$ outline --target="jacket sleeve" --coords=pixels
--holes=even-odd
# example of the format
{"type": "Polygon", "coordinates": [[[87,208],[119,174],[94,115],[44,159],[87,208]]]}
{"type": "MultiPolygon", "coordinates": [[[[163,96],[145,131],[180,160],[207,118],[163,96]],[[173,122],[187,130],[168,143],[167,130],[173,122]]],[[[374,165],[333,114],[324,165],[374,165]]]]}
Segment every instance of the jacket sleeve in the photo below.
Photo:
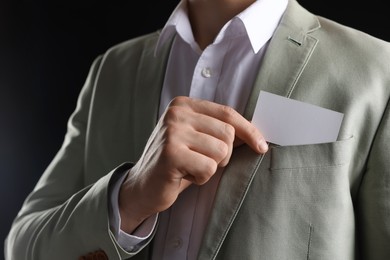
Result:
{"type": "Polygon", "coordinates": [[[120,259],[133,256],[119,247],[110,231],[108,217],[108,189],[110,181],[115,178],[117,172],[122,172],[130,167],[126,163],[111,171],[92,184],[86,186],[84,179],[84,162],[86,137],[90,104],[93,96],[95,80],[98,74],[102,56],[96,58],[91,68],[85,83],[80,93],[75,111],[69,119],[66,133],[63,144],[58,152],[39,180],[34,189],[28,196],[13,223],[5,242],[5,256],[7,260],[22,259],[77,259],[82,255],[101,250],[111,259],[120,259]]]}
{"type": "Polygon", "coordinates": [[[358,238],[360,241],[359,250],[363,259],[377,260],[384,259],[390,259],[390,249],[389,245],[390,241],[390,147],[389,143],[390,139],[390,108],[388,103],[375,137],[368,160],[366,172],[363,178],[359,193],[357,209],[358,213],[358,238]]]}

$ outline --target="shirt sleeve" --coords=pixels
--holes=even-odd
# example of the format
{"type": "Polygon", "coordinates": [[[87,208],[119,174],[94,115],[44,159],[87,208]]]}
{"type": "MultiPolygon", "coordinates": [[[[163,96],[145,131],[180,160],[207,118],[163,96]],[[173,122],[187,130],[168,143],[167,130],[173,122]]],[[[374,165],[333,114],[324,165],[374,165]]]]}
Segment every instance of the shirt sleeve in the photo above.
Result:
{"type": "Polygon", "coordinates": [[[119,212],[118,200],[119,192],[121,185],[127,175],[128,171],[124,171],[120,177],[116,181],[112,183],[109,204],[110,202],[109,211],[109,218],[110,228],[119,245],[124,249],[129,252],[136,251],[150,239],[155,229],[157,224],[158,214],[153,215],[147,219],[131,234],[126,233],[120,229],[121,224],[121,220],[119,212]]]}

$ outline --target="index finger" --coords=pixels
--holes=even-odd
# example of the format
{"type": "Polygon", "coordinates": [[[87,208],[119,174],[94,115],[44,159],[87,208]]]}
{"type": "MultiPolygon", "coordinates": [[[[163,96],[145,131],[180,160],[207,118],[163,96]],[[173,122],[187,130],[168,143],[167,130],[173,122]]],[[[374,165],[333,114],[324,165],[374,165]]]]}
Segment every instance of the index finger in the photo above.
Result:
{"type": "Polygon", "coordinates": [[[204,114],[217,119],[226,123],[234,127],[236,136],[251,147],[254,150],[259,153],[264,153],[268,150],[268,146],[262,134],[254,125],[235,110],[231,107],[213,102],[205,100],[195,99],[187,97],[177,97],[170,105],[188,106],[195,112],[204,114]]]}

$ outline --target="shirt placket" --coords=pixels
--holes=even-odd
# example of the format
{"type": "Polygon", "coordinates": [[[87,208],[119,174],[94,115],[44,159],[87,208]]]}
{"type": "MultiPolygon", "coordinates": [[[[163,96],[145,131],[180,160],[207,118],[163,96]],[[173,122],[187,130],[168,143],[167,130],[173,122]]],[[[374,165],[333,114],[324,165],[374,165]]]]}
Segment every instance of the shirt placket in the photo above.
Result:
{"type": "Polygon", "coordinates": [[[216,95],[219,81],[221,73],[222,65],[223,61],[227,48],[226,44],[221,43],[217,45],[212,45],[206,48],[202,53],[197,62],[195,67],[193,76],[189,95],[190,97],[212,101],[216,101],[216,95]]]}

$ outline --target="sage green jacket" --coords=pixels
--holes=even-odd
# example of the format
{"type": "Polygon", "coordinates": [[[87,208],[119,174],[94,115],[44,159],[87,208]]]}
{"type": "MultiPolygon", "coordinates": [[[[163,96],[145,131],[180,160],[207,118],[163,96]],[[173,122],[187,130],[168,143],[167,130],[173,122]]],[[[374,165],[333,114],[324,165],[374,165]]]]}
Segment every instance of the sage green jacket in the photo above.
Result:
{"type": "MultiPolygon", "coordinates": [[[[290,146],[272,146],[264,156],[258,155],[245,145],[236,149],[221,179],[214,206],[198,257],[202,260],[214,259],[225,260],[327,259],[332,260],[390,260],[390,114],[389,107],[390,85],[390,44],[358,31],[314,15],[303,8],[294,0],[290,0],[286,11],[270,43],[258,73],[245,113],[246,118],[251,119],[260,89],[266,91],[344,113],[344,117],[338,141],[332,143],[290,146]]],[[[103,250],[109,259],[147,259],[151,248],[151,240],[138,252],[127,253],[115,242],[109,228],[108,215],[108,184],[122,171],[138,160],[145,144],[157,121],[160,93],[170,46],[166,44],[156,57],[154,52],[159,33],[155,32],[114,46],[95,60],[79,97],[77,107],[69,120],[68,128],[63,145],[25,202],[14,222],[5,243],[6,260],[37,259],[70,260],[97,250],[103,250]]]]}

